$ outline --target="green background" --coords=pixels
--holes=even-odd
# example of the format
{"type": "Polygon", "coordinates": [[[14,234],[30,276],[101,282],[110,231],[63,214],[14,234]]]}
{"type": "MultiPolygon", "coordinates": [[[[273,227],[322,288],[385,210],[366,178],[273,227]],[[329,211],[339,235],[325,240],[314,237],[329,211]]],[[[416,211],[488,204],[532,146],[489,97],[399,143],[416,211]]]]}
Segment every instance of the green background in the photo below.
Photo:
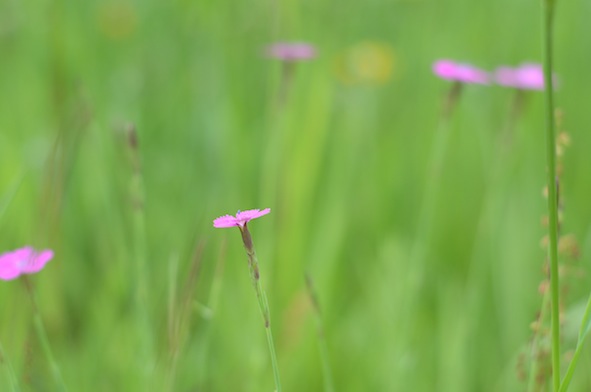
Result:
{"type": "MultiPolygon", "coordinates": [[[[41,273],[31,277],[54,354],[70,391],[272,391],[273,379],[264,332],[238,229],[213,229],[213,218],[252,208],[271,208],[272,213],[249,224],[258,253],[263,284],[268,296],[284,391],[323,391],[322,367],[314,314],[304,282],[305,271],[313,278],[319,298],[335,388],[340,391],[508,391],[526,389],[517,373],[529,368],[531,327],[543,300],[537,289],[544,276],[544,226],[545,140],[542,92],[524,92],[525,105],[514,122],[509,115],[516,91],[498,86],[466,85],[446,130],[440,127],[442,104],[451,84],[432,75],[432,62],[443,57],[468,62],[487,70],[541,59],[541,1],[284,1],[27,1],[0,1],[0,247],[7,251],[29,244],[55,250],[55,257],[41,273]],[[295,64],[286,100],[277,99],[283,79],[281,62],[263,56],[264,46],[277,41],[305,41],[317,47],[317,58],[295,64]],[[439,176],[430,176],[433,147],[439,132],[446,132],[447,141],[439,176]],[[126,132],[132,122],[138,131],[139,150],[130,149],[126,132]],[[378,57],[354,56],[359,47],[373,48],[378,57]],[[501,138],[506,127],[513,128],[510,143],[501,138]],[[421,213],[434,206],[421,227],[421,213]],[[382,66],[388,77],[374,77],[382,66]]],[[[560,233],[573,233],[580,245],[580,261],[561,260],[571,273],[564,273],[563,364],[574,346],[581,312],[589,292],[588,257],[591,247],[591,215],[589,165],[591,111],[587,97],[591,57],[588,1],[557,1],[555,67],[560,80],[556,100],[573,143],[565,153],[561,189],[564,222],[560,233]]],[[[9,391],[7,359],[11,363],[23,391],[54,391],[54,383],[32,326],[32,307],[21,279],[0,284],[0,339],[6,356],[0,366],[0,389],[9,391]]],[[[591,389],[590,352],[585,349],[571,391],[591,389]]]]}

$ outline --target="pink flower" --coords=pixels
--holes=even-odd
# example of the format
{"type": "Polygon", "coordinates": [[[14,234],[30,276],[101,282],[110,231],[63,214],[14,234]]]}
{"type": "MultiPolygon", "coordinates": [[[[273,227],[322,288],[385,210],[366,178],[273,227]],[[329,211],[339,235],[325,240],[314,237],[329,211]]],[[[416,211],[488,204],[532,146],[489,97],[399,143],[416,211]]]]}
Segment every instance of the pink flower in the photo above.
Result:
{"type": "Polygon", "coordinates": [[[313,58],[316,56],[316,52],[315,48],[311,45],[304,43],[278,43],[267,46],[265,53],[269,57],[274,58],[286,61],[290,61],[305,60],[313,58]]]}
{"type": "Polygon", "coordinates": [[[22,274],[30,274],[38,272],[53,258],[53,251],[48,249],[38,252],[29,246],[5,253],[0,255],[0,279],[5,280],[11,280],[16,278],[22,274]]]}
{"type": "MultiPolygon", "coordinates": [[[[525,63],[516,68],[502,67],[497,68],[495,75],[495,79],[497,84],[509,87],[513,87],[518,89],[535,90],[544,90],[544,78],[543,69],[540,64],[529,63],[525,63]]],[[[554,83],[556,86],[556,77],[554,77],[554,83]]]]}
{"type": "Polygon", "coordinates": [[[219,228],[238,227],[243,228],[249,220],[255,219],[270,213],[270,207],[263,210],[255,209],[244,211],[238,211],[235,217],[230,215],[221,216],[213,221],[214,228],[219,228]]]}
{"type": "Polygon", "coordinates": [[[450,60],[438,60],[433,65],[433,72],[438,76],[444,79],[465,83],[489,84],[489,73],[467,64],[457,63],[450,60]]]}

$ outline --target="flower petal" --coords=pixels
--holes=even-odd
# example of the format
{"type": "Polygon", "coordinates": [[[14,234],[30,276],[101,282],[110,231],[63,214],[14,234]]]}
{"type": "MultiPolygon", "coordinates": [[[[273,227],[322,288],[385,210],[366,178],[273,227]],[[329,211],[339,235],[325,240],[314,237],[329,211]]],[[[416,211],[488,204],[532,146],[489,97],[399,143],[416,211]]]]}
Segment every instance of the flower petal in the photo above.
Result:
{"type": "Polygon", "coordinates": [[[269,213],[270,213],[270,208],[267,208],[263,210],[255,209],[238,212],[236,216],[236,219],[243,223],[243,224],[251,220],[265,215],[269,213]]]}
{"type": "Polygon", "coordinates": [[[45,265],[48,262],[52,259],[54,254],[52,250],[44,250],[40,252],[32,254],[29,258],[27,262],[21,267],[21,271],[28,274],[33,273],[39,272],[45,265]]]}
{"type": "Polygon", "coordinates": [[[213,222],[213,224],[215,228],[225,228],[237,226],[239,225],[236,218],[232,216],[228,215],[227,215],[216,218],[213,222]]]}
{"type": "Polygon", "coordinates": [[[0,255],[0,279],[5,280],[11,280],[17,278],[20,274],[20,269],[16,266],[10,253],[0,255]]]}
{"type": "Polygon", "coordinates": [[[36,252],[32,247],[27,246],[22,248],[0,255],[0,279],[7,280],[15,279],[23,273],[27,273],[27,274],[39,272],[53,257],[53,250],[44,250],[40,252],[36,252]]]}
{"type": "Polygon", "coordinates": [[[257,218],[270,213],[270,207],[263,210],[255,209],[243,211],[239,211],[236,215],[236,217],[229,215],[222,216],[217,218],[213,221],[214,227],[219,228],[225,228],[239,226],[237,227],[242,227],[248,222],[253,219],[257,218]]]}

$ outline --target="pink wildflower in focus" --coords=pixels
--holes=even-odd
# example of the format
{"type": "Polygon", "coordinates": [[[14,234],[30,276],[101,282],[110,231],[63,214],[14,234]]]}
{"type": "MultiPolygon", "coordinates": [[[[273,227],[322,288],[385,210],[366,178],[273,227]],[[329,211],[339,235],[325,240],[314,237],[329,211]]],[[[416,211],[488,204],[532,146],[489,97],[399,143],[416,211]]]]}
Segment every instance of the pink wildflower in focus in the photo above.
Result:
{"type": "Polygon", "coordinates": [[[263,210],[255,209],[244,211],[239,211],[235,216],[227,215],[216,218],[213,222],[214,228],[219,228],[238,227],[243,228],[250,220],[255,219],[270,213],[270,207],[263,210]]]}
{"type": "Polygon", "coordinates": [[[32,247],[26,247],[5,253],[0,255],[0,279],[5,280],[11,280],[16,278],[22,274],[30,274],[38,272],[52,259],[54,254],[52,250],[43,250],[39,252],[35,251],[32,247]]]}
{"type": "Polygon", "coordinates": [[[433,65],[433,72],[438,76],[444,79],[464,83],[489,84],[489,74],[486,72],[470,65],[466,64],[456,63],[450,60],[438,60],[433,65]]]}
{"type": "MultiPolygon", "coordinates": [[[[526,63],[516,68],[502,67],[497,68],[495,75],[495,79],[497,84],[509,87],[513,87],[518,89],[531,90],[544,90],[544,77],[543,68],[540,64],[526,63]]],[[[556,85],[556,77],[554,77],[554,85],[556,85]]]]}
{"type": "Polygon", "coordinates": [[[305,60],[313,58],[316,56],[316,52],[315,48],[311,45],[304,43],[277,43],[268,46],[265,52],[268,57],[274,58],[286,61],[290,61],[305,60]]]}

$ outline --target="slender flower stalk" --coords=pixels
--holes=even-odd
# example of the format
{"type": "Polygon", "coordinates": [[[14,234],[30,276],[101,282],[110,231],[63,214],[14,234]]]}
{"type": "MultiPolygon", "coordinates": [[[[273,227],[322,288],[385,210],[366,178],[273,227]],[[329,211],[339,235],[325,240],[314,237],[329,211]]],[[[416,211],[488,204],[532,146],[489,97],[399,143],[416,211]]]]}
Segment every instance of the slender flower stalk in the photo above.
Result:
{"type": "Polygon", "coordinates": [[[558,213],[556,171],[556,149],[555,126],[552,77],[553,67],[553,45],[552,41],[553,27],[553,15],[555,0],[543,0],[543,37],[544,71],[546,106],[547,182],[548,191],[549,233],[549,245],[548,254],[550,263],[551,319],[552,349],[552,359],[553,391],[559,391],[560,385],[560,334],[559,311],[559,286],[558,263],[558,213]]]}
{"type": "MultiPolygon", "coordinates": [[[[420,280],[425,267],[424,263],[432,238],[432,222],[436,209],[436,204],[441,184],[441,175],[448,149],[451,119],[462,93],[465,84],[478,84],[485,85],[489,84],[490,75],[484,71],[469,64],[457,63],[450,60],[438,60],[433,65],[432,69],[435,75],[442,79],[452,82],[442,104],[442,111],[431,149],[426,183],[420,207],[416,233],[410,256],[412,264],[417,266],[409,278],[410,290],[409,298],[417,298],[417,293],[420,289],[420,280]]],[[[413,304],[408,304],[407,312],[413,312],[414,308],[413,304]]]]}
{"type": "Polygon", "coordinates": [[[290,43],[284,42],[280,42],[267,46],[265,49],[265,54],[267,57],[276,59],[282,61],[282,68],[280,86],[278,96],[278,106],[282,106],[287,102],[296,65],[298,62],[310,60],[316,57],[317,51],[315,47],[307,43],[301,42],[290,43]]]}
{"type": "MultiPolygon", "coordinates": [[[[528,91],[544,91],[545,86],[543,66],[537,63],[524,63],[514,68],[506,66],[498,67],[495,71],[494,78],[497,85],[515,89],[515,95],[513,100],[509,117],[503,133],[503,138],[507,146],[510,144],[513,131],[518,120],[522,113],[525,106],[528,91]]],[[[554,74],[552,78],[554,88],[558,87],[558,78],[554,74]]]]}
{"type": "MultiPolygon", "coordinates": [[[[422,285],[427,265],[426,259],[433,240],[433,220],[436,213],[437,201],[442,185],[442,174],[448,152],[452,119],[466,84],[476,84],[485,85],[489,84],[490,75],[484,71],[470,65],[458,63],[448,60],[439,60],[434,63],[432,68],[433,72],[437,77],[452,82],[443,98],[441,113],[431,146],[424,187],[419,206],[417,225],[409,256],[409,263],[412,267],[406,280],[406,286],[407,300],[403,302],[401,312],[400,329],[410,335],[414,329],[413,323],[416,318],[412,316],[417,308],[417,304],[421,302],[422,285]]],[[[401,336],[402,350],[414,350],[409,344],[410,337],[401,336]]]]}
{"type": "Polygon", "coordinates": [[[31,300],[34,314],[34,325],[37,336],[40,342],[45,356],[50,365],[51,372],[58,387],[59,391],[66,392],[67,390],[58,365],[53,355],[46,332],[37,303],[33,287],[26,275],[23,279],[31,300]]]}
{"type": "MultiPolygon", "coordinates": [[[[546,254],[544,265],[544,279],[539,286],[539,291],[543,296],[540,310],[535,320],[531,325],[533,333],[530,349],[530,364],[529,379],[527,391],[536,391],[547,383],[551,368],[551,347],[547,342],[551,342],[551,329],[545,328],[545,325],[549,319],[548,315],[551,311],[551,298],[548,256],[546,254]]],[[[557,170],[556,176],[558,209],[558,256],[573,260],[578,259],[579,255],[578,243],[574,235],[570,234],[562,235],[562,212],[564,208],[560,190],[561,176],[564,170],[564,153],[570,143],[570,139],[567,133],[561,129],[562,117],[561,112],[557,111],[557,120],[556,124],[558,133],[556,140],[557,170]]],[[[560,293],[567,293],[567,287],[564,278],[569,270],[567,264],[561,263],[558,268],[561,272],[560,293]]],[[[542,240],[543,248],[547,250],[548,236],[546,235],[542,240]]],[[[582,343],[582,338],[580,334],[578,344],[582,343]]],[[[564,298],[560,298],[563,303],[564,298]]]]}
{"type": "Polygon", "coordinates": [[[517,89],[513,98],[511,105],[510,112],[507,119],[505,126],[500,136],[505,149],[508,149],[512,143],[516,127],[526,105],[527,96],[525,91],[521,89],[517,89]]]}
{"type": "MultiPolygon", "coordinates": [[[[506,87],[515,89],[515,94],[508,120],[504,130],[501,136],[504,148],[502,152],[505,152],[510,146],[515,126],[524,109],[527,95],[531,91],[545,91],[545,77],[543,65],[536,63],[524,63],[515,68],[504,66],[498,67],[495,71],[494,76],[496,84],[506,87]]],[[[541,379],[539,372],[541,368],[540,363],[543,359],[545,350],[540,346],[544,333],[541,327],[545,320],[551,303],[551,291],[544,288],[541,309],[539,314],[533,326],[534,333],[532,338],[530,352],[531,362],[529,372],[529,378],[527,391],[533,391],[541,379]]],[[[552,74],[552,87],[557,88],[558,82],[556,75],[552,74]]],[[[559,178],[556,174],[556,184],[558,184],[559,178]]],[[[556,199],[561,199],[557,193],[556,199]]],[[[505,160],[503,156],[500,156],[501,160],[505,160]]]]}
{"type": "MultiPolygon", "coordinates": [[[[268,124],[265,138],[266,144],[261,162],[262,179],[261,184],[261,193],[266,195],[267,199],[273,204],[277,197],[281,182],[281,174],[285,164],[282,152],[286,150],[286,145],[289,141],[290,133],[287,124],[289,109],[289,101],[297,69],[302,63],[311,61],[318,56],[318,50],[314,45],[304,42],[276,42],[264,47],[261,55],[275,63],[279,62],[279,77],[277,90],[270,94],[268,124]]],[[[271,239],[270,244],[276,243],[271,239]]]]}
{"type": "Polygon", "coordinates": [[[235,216],[225,215],[214,220],[214,227],[219,228],[238,227],[240,230],[245,250],[247,254],[250,274],[255,290],[260,311],[263,318],[273,369],[276,388],[276,392],[281,392],[281,386],[279,372],[271,328],[271,323],[269,307],[267,298],[260,281],[260,273],[258,261],[251,235],[246,224],[251,220],[260,217],[269,213],[270,209],[268,208],[261,211],[257,209],[238,212],[235,216]]]}

